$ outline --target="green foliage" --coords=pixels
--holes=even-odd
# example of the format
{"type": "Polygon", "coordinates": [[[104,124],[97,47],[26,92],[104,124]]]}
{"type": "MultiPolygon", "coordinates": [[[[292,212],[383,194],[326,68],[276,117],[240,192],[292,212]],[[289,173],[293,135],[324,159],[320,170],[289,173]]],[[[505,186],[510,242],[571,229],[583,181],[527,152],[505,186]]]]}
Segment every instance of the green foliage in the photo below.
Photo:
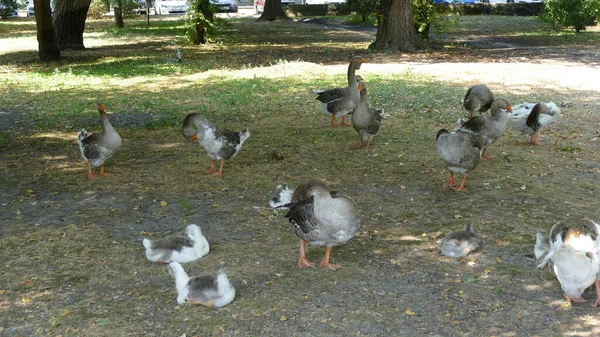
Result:
{"type": "Polygon", "coordinates": [[[4,19],[5,18],[12,15],[18,8],[18,3],[14,0],[0,0],[0,18],[4,19]]]}
{"type": "Polygon", "coordinates": [[[193,0],[191,3],[187,14],[186,27],[188,39],[195,44],[204,43],[210,40],[211,37],[222,27],[226,26],[227,22],[221,18],[216,18],[213,14],[217,11],[215,6],[211,5],[209,0],[193,0]]]}
{"type": "Polygon", "coordinates": [[[92,0],[88,11],[88,17],[96,19],[102,18],[103,14],[109,12],[110,8],[110,0],[92,0]]]}
{"type": "Polygon", "coordinates": [[[433,0],[413,0],[413,22],[415,29],[422,39],[427,40],[429,35],[431,25],[433,24],[434,33],[438,34],[448,29],[451,25],[455,25],[456,21],[451,19],[446,13],[449,11],[447,6],[437,6],[433,4],[433,0]]]}
{"type": "Polygon", "coordinates": [[[584,30],[586,25],[590,25],[597,21],[600,13],[600,0],[549,0],[545,2],[544,9],[540,16],[540,19],[551,24],[554,29],[558,29],[562,27],[566,28],[571,27],[577,32],[584,30]]]}
{"type": "Polygon", "coordinates": [[[366,23],[369,17],[374,13],[376,13],[379,5],[379,0],[348,0],[347,3],[351,11],[356,12],[361,18],[363,23],[366,23]]]}

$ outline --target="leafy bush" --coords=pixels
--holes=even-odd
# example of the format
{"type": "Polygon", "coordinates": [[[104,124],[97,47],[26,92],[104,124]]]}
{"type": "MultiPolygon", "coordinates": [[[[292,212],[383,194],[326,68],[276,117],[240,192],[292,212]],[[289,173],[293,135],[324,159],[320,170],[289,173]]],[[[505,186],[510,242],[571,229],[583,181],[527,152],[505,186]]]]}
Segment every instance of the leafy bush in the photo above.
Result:
{"type": "Polygon", "coordinates": [[[456,24],[456,21],[451,19],[447,14],[450,11],[449,6],[438,6],[433,4],[433,0],[413,0],[413,23],[417,32],[423,40],[428,40],[431,25],[434,24],[433,27],[434,33],[439,34],[451,26],[456,24]]]}
{"type": "Polygon", "coordinates": [[[558,29],[562,27],[571,27],[578,32],[585,30],[585,26],[588,25],[594,24],[598,19],[600,8],[600,0],[547,0],[544,5],[544,9],[540,15],[540,19],[551,24],[554,29],[558,29]]]}
{"type": "Polygon", "coordinates": [[[379,4],[379,0],[348,0],[347,5],[349,6],[350,10],[356,12],[361,18],[363,23],[366,23],[369,16],[374,13],[377,13],[378,8],[379,4]]]}
{"type": "Polygon", "coordinates": [[[11,15],[18,9],[18,5],[16,1],[14,0],[0,0],[0,18],[4,19],[11,15]]]}
{"type": "Polygon", "coordinates": [[[187,35],[190,41],[195,44],[203,44],[209,41],[213,35],[217,32],[219,28],[228,26],[228,22],[224,19],[215,17],[214,15],[217,11],[218,7],[211,4],[209,0],[192,0],[187,15],[187,20],[186,25],[187,31],[187,35]]]}
{"type": "Polygon", "coordinates": [[[96,19],[98,19],[102,17],[104,13],[106,13],[110,11],[110,0],[92,0],[88,11],[88,17],[96,19]]]}

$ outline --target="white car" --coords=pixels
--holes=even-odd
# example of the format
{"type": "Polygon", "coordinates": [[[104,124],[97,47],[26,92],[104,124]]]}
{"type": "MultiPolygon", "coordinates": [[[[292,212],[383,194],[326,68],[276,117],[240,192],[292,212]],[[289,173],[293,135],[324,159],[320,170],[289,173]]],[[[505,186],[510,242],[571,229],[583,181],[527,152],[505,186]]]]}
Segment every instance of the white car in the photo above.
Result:
{"type": "Polygon", "coordinates": [[[312,5],[319,4],[317,5],[330,4],[345,4],[346,2],[346,0],[305,0],[305,4],[308,5],[312,5]]]}
{"type": "Polygon", "coordinates": [[[159,15],[174,13],[185,13],[189,9],[189,5],[186,1],[178,0],[155,0],[155,13],[159,15]]]}
{"type": "Polygon", "coordinates": [[[237,0],[210,0],[210,3],[215,6],[218,7],[218,11],[221,12],[228,12],[237,13],[238,11],[238,5],[237,0]]]}

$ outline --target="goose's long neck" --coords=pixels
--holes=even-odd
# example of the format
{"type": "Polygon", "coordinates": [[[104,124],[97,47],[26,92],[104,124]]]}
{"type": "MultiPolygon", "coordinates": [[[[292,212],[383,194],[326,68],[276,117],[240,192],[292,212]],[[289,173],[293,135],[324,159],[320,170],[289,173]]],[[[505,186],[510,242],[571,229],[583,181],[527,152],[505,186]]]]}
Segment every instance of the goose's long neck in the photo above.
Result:
{"type": "Polygon", "coordinates": [[[350,63],[348,69],[348,83],[350,87],[358,87],[358,84],[356,80],[356,74],[355,76],[356,68],[354,64],[355,63],[350,63]]]}
{"type": "Polygon", "coordinates": [[[105,134],[115,133],[116,132],[112,125],[111,124],[106,113],[105,112],[101,112],[100,114],[103,125],[103,129],[105,130],[105,134]]]}
{"type": "Polygon", "coordinates": [[[189,281],[189,278],[187,274],[183,268],[179,263],[171,263],[170,265],[173,271],[176,283],[176,287],[178,291],[179,292],[187,286],[189,281]]]}

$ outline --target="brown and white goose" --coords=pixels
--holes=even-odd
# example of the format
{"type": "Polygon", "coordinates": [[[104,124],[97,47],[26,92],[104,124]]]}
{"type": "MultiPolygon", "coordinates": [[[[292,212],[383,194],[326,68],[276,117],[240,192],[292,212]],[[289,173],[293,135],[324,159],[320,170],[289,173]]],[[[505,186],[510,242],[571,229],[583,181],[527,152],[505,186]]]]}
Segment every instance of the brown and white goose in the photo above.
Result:
{"type": "Polygon", "coordinates": [[[340,265],[334,264],[329,261],[332,247],[350,241],[361,227],[361,218],[356,204],[353,199],[346,195],[328,190],[326,185],[322,180],[313,179],[301,184],[295,191],[286,186],[279,187],[277,196],[270,202],[270,206],[278,206],[289,207],[289,211],[285,216],[292,226],[292,231],[300,240],[299,268],[313,267],[315,265],[306,258],[305,249],[306,242],[318,246],[326,246],[326,253],[321,263],[321,267],[331,270],[339,269],[340,265]],[[282,204],[282,200],[291,200],[290,204],[282,204]]]}
{"type": "Polygon", "coordinates": [[[179,262],[171,262],[168,267],[170,275],[175,279],[176,287],[178,293],[177,300],[178,304],[186,303],[203,305],[210,308],[214,307],[219,308],[226,306],[234,300],[235,296],[235,290],[224,271],[220,270],[216,277],[208,275],[189,277],[179,262]]]}
{"type": "Polygon", "coordinates": [[[490,109],[491,105],[494,100],[494,96],[488,86],[484,84],[480,84],[470,87],[467,91],[465,97],[463,100],[463,106],[469,113],[470,117],[474,117],[474,112],[477,111],[481,114],[489,109],[490,109]]]}
{"type": "Polygon", "coordinates": [[[466,192],[464,185],[470,171],[476,167],[480,160],[482,152],[487,142],[485,138],[474,133],[457,130],[453,132],[449,132],[445,129],[440,129],[436,136],[436,149],[440,157],[446,164],[450,172],[450,178],[444,187],[449,187],[457,191],[466,192]],[[460,185],[458,185],[454,178],[454,173],[464,174],[460,185]]]}
{"type": "Polygon", "coordinates": [[[87,177],[90,179],[94,179],[95,177],[92,172],[92,167],[100,167],[99,175],[104,176],[111,174],[104,171],[104,162],[113,155],[113,153],[122,145],[122,140],[120,136],[113,127],[110,122],[106,113],[106,108],[105,104],[98,104],[98,111],[100,115],[102,123],[103,131],[102,133],[94,133],[90,134],[84,129],[81,130],[78,135],[78,141],[80,152],[88,167],[87,177]]]}
{"type": "Polygon", "coordinates": [[[382,116],[384,112],[383,108],[377,110],[368,106],[367,91],[366,85],[364,81],[360,81],[358,84],[360,95],[360,100],[352,115],[352,123],[354,128],[359,134],[359,143],[358,147],[363,148],[367,148],[370,146],[372,138],[378,131],[381,125],[382,116]]]}
{"type": "Polygon", "coordinates": [[[596,299],[593,306],[600,306],[600,284],[598,279],[600,270],[600,236],[600,226],[590,219],[567,219],[553,226],[550,232],[550,248],[540,256],[538,264],[539,269],[549,262],[552,262],[552,268],[565,294],[565,299],[571,302],[583,302],[582,293],[594,283],[596,290],[596,299]]]}
{"type": "Polygon", "coordinates": [[[315,90],[314,92],[318,94],[317,99],[323,111],[327,114],[331,114],[331,127],[337,127],[336,118],[342,117],[341,126],[349,126],[345,120],[345,115],[349,113],[358,105],[360,98],[358,87],[357,77],[355,73],[366,60],[359,56],[356,56],[350,61],[347,74],[348,82],[348,87],[342,88],[337,88],[326,90],[315,90]]]}
{"type": "Polygon", "coordinates": [[[539,136],[539,131],[544,127],[556,121],[561,112],[560,108],[553,102],[539,103],[525,103],[514,106],[511,113],[509,115],[510,122],[519,130],[531,136],[531,143],[534,145],[540,145],[539,136]]]}
{"type": "Polygon", "coordinates": [[[148,239],[144,238],[142,242],[145,249],[145,253],[148,260],[160,263],[168,263],[172,262],[187,263],[201,258],[208,254],[210,250],[209,244],[198,225],[192,224],[186,227],[185,235],[174,235],[165,237],[159,240],[152,241],[148,239]]]}
{"type": "Polygon", "coordinates": [[[492,103],[489,114],[473,117],[467,120],[459,119],[458,122],[461,131],[474,133],[483,137],[486,139],[486,144],[482,155],[482,159],[489,159],[493,157],[487,155],[487,147],[503,136],[506,130],[506,126],[508,121],[508,112],[512,111],[511,105],[506,99],[498,98],[492,103]]]}
{"type": "Polygon", "coordinates": [[[241,150],[243,143],[250,137],[250,132],[248,129],[238,132],[234,132],[224,128],[217,126],[200,115],[196,113],[192,113],[187,115],[184,120],[182,131],[184,136],[198,141],[202,147],[206,150],[207,155],[211,158],[211,165],[209,169],[205,171],[214,176],[223,176],[223,171],[224,161],[233,157],[241,150]],[[220,160],[220,169],[216,171],[216,160],[220,160]]]}
{"type": "Polygon", "coordinates": [[[474,233],[470,224],[465,225],[464,230],[451,232],[445,238],[441,240],[439,247],[441,254],[450,257],[457,258],[466,256],[477,249],[480,244],[480,238],[474,233]]]}

